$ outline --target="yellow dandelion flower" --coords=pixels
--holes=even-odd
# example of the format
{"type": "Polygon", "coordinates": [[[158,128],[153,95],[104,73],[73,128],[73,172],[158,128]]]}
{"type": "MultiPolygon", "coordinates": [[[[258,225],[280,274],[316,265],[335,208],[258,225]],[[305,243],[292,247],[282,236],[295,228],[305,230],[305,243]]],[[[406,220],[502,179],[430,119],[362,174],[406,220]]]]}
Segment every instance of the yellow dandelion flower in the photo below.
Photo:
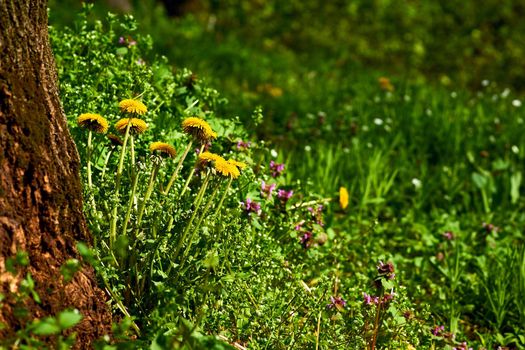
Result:
{"type": "Polygon", "coordinates": [[[394,87],[389,78],[384,77],[380,77],[378,80],[379,84],[381,89],[387,91],[392,92],[394,91],[394,87]]]}
{"type": "Polygon", "coordinates": [[[126,130],[128,123],[130,123],[130,130],[131,132],[136,134],[140,134],[146,131],[148,127],[147,123],[144,121],[140,119],[136,118],[124,118],[120,120],[115,124],[115,128],[121,133],[124,134],[126,130]]]}
{"type": "Polygon", "coordinates": [[[121,146],[123,145],[123,141],[116,135],[112,134],[108,134],[107,137],[110,141],[113,146],[121,146]]]}
{"type": "Polygon", "coordinates": [[[223,176],[228,177],[228,176],[234,178],[234,179],[240,176],[240,173],[238,168],[234,165],[225,160],[221,157],[221,158],[216,160],[214,164],[214,167],[217,172],[223,176]]]}
{"type": "Polygon", "coordinates": [[[219,159],[225,160],[221,157],[221,156],[207,151],[206,152],[202,152],[198,157],[200,162],[204,163],[208,163],[216,161],[219,159]]]}
{"type": "Polygon", "coordinates": [[[205,121],[199,118],[195,117],[191,117],[185,119],[182,123],[182,127],[184,132],[192,136],[200,142],[203,143],[213,140],[217,137],[217,133],[212,130],[209,124],[205,121]]]}
{"type": "Polygon", "coordinates": [[[145,114],[147,111],[147,107],[141,102],[137,100],[131,99],[124,99],[119,103],[119,107],[123,112],[136,114],[141,115],[145,114]]]}
{"type": "Polygon", "coordinates": [[[237,168],[241,170],[245,168],[247,165],[246,163],[238,161],[231,159],[229,159],[228,162],[233,165],[237,167],[237,168]]]}
{"type": "Polygon", "coordinates": [[[349,201],[349,195],[347,189],[344,187],[340,187],[339,192],[339,201],[340,205],[343,210],[347,208],[349,201]]]}
{"type": "Polygon", "coordinates": [[[162,153],[172,158],[174,158],[176,154],[176,151],[174,147],[166,143],[162,142],[155,142],[151,143],[149,148],[151,152],[155,152],[157,151],[162,153]]]}
{"type": "Polygon", "coordinates": [[[103,117],[97,114],[90,113],[86,113],[80,115],[77,119],[77,123],[82,127],[98,133],[106,133],[108,129],[109,125],[107,120],[103,117]]]}

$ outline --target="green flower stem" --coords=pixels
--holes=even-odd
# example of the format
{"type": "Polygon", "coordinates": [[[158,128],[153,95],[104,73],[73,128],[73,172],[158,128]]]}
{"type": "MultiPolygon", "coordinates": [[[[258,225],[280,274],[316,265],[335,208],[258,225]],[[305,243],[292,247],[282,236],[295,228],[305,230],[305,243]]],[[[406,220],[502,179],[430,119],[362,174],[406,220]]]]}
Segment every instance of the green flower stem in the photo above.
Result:
{"type": "Polygon", "coordinates": [[[210,173],[209,171],[202,185],[194,203],[195,204],[195,208],[190,219],[185,228],[184,232],[179,240],[176,248],[170,259],[171,263],[167,271],[167,275],[169,276],[172,268],[177,257],[188,234],[192,224],[196,216],[201,203],[210,178],[210,173]]]}
{"type": "Polygon", "coordinates": [[[122,232],[123,235],[126,235],[127,228],[133,206],[133,198],[135,198],[137,186],[138,185],[139,173],[137,173],[133,179],[131,195],[129,201],[125,219],[124,222],[122,232]]]}
{"type": "Polygon", "coordinates": [[[116,238],[116,226],[118,218],[119,194],[120,183],[122,174],[124,158],[126,149],[127,142],[131,125],[129,121],[126,129],[120,156],[117,171],[115,178],[115,192],[114,196],[115,203],[112,211],[110,227],[110,247],[112,247],[114,242],[116,238]]]}
{"type": "Polygon", "coordinates": [[[223,204],[225,198],[229,189],[231,186],[233,179],[233,177],[230,177],[230,178],[227,185],[225,189],[218,205],[215,211],[214,216],[217,216],[223,204]]]}
{"type": "Polygon", "coordinates": [[[136,229],[138,230],[140,227],[140,225],[146,205],[146,204],[150,197],[153,191],[155,180],[157,176],[160,164],[160,161],[156,161],[156,162],[153,167],[153,168],[145,195],[138,212],[138,215],[136,229]]]}
{"type": "Polygon", "coordinates": [[[90,129],[88,134],[87,149],[87,171],[88,187],[91,192],[92,186],[92,176],[91,165],[92,147],[92,132],[90,129]]]}
{"type": "Polygon", "coordinates": [[[107,154],[105,158],[103,167],[101,175],[101,179],[103,180],[107,169],[107,166],[109,162],[109,160],[113,152],[114,148],[113,146],[107,154]]]}
{"type": "Polygon", "coordinates": [[[206,214],[214,200],[220,186],[219,187],[219,183],[215,188],[212,194],[208,200],[206,205],[196,225],[191,234],[186,248],[183,254],[179,264],[179,269],[182,269],[188,254],[191,246],[192,246],[193,240],[196,233],[199,229],[204,219],[206,218],[206,214]]]}
{"type": "Polygon", "coordinates": [[[131,178],[133,179],[135,176],[135,157],[134,142],[134,138],[132,134],[130,134],[130,147],[131,165],[131,178]]]}
{"type": "Polygon", "coordinates": [[[184,161],[191,148],[192,144],[192,140],[190,140],[181,158],[178,163],[176,168],[170,179],[166,188],[163,194],[166,195],[168,194],[171,187],[176,179],[184,161]]]}
{"type": "MultiPolygon", "coordinates": [[[[179,197],[179,199],[183,197],[183,196],[186,191],[195,171],[195,166],[194,166],[191,171],[187,179],[179,197]]],[[[203,144],[200,149],[199,155],[200,154],[203,152],[205,145],[203,144]]]]}

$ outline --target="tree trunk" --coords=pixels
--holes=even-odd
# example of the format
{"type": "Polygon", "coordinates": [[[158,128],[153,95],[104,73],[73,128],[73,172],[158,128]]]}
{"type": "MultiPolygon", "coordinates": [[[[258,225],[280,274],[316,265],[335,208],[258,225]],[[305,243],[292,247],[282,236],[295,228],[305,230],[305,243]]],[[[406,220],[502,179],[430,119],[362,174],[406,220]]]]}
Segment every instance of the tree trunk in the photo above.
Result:
{"type": "Polygon", "coordinates": [[[72,281],[65,284],[60,272],[61,265],[69,258],[79,258],[74,244],[76,240],[90,242],[90,237],[83,214],[78,154],[67,127],[65,116],[59,100],[56,69],[49,43],[47,27],[47,0],[0,0],[0,292],[5,298],[0,304],[0,322],[8,327],[0,328],[0,339],[9,338],[33,319],[56,314],[67,308],[77,308],[84,317],[74,329],[77,334],[76,348],[89,348],[92,341],[110,332],[111,315],[106,304],[106,295],[97,286],[92,267],[86,267],[76,273],[72,281]],[[26,298],[23,306],[30,312],[27,318],[16,316],[12,313],[19,304],[15,298],[20,290],[20,281],[30,273],[41,302],[26,298]],[[21,251],[27,252],[30,264],[19,268],[16,275],[5,270],[8,259],[21,251]]]}

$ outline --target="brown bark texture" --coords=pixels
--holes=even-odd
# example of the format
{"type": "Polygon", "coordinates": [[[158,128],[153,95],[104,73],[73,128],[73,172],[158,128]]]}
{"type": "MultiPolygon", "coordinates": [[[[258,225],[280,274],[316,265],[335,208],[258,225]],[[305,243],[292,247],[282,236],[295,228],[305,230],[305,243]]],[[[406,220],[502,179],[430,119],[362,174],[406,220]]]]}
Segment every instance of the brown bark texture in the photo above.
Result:
{"type": "Polygon", "coordinates": [[[12,336],[32,319],[56,314],[67,308],[77,308],[84,318],[73,330],[77,335],[76,348],[90,348],[93,341],[110,332],[111,315],[107,306],[105,293],[97,287],[93,269],[88,266],[76,273],[72,281],[65,284],[60,272],[61,265],[69,258],[79,258],[75,245],[75,241],[91,242],[82,210],[82,201],[78,154],[67,127],[65,115],[59,100],[56,69],[48,38],[46,0],[0,0],[0,292],[5,298],[0,304],[0,322],[7,326],[0,330],[0,342],[12,336]],[[18,307],[15,296],[19,290],[21,281],[28,273],[32,275],[37,293],[41,300],[40,304],[28,297],[22,306],[29,311],[29,317],[16,317],[13,312],[18,307]],[[29,265],[19,269],[17,275],[6,271],[7,259],[16,255],[18,251],[28,252],[29,265]]]}

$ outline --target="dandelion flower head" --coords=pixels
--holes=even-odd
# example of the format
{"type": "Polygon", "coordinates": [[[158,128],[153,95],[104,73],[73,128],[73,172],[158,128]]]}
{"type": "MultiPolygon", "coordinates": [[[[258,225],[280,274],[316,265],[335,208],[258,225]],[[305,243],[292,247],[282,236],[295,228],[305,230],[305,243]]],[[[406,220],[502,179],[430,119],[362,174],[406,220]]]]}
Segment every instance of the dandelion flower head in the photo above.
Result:
{"type": "Polygon", "coordinates": [[[110,141],[113,146],[122,146],[123,144],[123,142],[119,136],[112,134],[108,134],[107,137],[110,141]]]}
{"type": "Polygon", "coordinates": [[[154,142],[152,143],[151,143],[149,148],[151,152],[159,152],[162,154],[166,155],[171,158],[175,158],[176,152],[175,148],[167,143],[161,142],[154,142]]]}
{"type": "Polygon", "coordinates": [[[220,159],[223,160],[224,160],[221,156],[210,152],[206,151],[199,154],[199,161],[202,163],[209,163],[214,162],[220,159]]]}
{"type": "Polygon", "coordinates": [[[238,168],[234,165],[225,160],[221,157],[221,158],[216,160],[214,166],[215,170],[220,174],[223,176],[228,177],[234,178],[234,179],[240,176],[240,172],[238,168]]]}
{"type": "Polygon", "coordinates": [[[145,121],[142,120],[137,118],[124,118],[120,120],[115,124],[115,128],[121,133],[124,134],[128,125],[129,122],[130,126],[130,130],[131,132],[136,134],[140,134],[146,131],[148,127],[148,126],[145,121]]]}
{"type": "Polygon", "coordinates": [[[231,159],[229,159],[228,162],[233,165],[237,167],[240,171],[241,170],[245,168],[246,168],[247,164],[243,162],[238,161],[231,159]]]}
{"type": "Polygon", "coordinates": [[[213,131],[208,123],[202,119],[195,117],[190,117],[185,119],[182,123],[182,125],[184,132],[192,136],[200,142],[205,143],[214,139],[217,137],[217,133],[213,131]]]}
{"type": "Polygon", "coordinates": [[[347,189],[344,187],[340,187],[339,192],[339,201],[340,205],[343,210],[347,208],[349,201],[349,195],[347,189]]]}
{"type": "Polygon", "coordinates": [[[147,111],[147,107],[141,102],[137,100],[131,99],[123,99],[119,104],[119,108],[124,112],[134,114],[142,115],[146,113],[147,111]]]}
{"type": "Polygon", "coordinates": [[[106,133],[109,126],[108,122],[105,118],[100,115],[91,113],[84,113],[77,118],[77,122],[80,126],[92,131],[99,133],[106,133]]]}

